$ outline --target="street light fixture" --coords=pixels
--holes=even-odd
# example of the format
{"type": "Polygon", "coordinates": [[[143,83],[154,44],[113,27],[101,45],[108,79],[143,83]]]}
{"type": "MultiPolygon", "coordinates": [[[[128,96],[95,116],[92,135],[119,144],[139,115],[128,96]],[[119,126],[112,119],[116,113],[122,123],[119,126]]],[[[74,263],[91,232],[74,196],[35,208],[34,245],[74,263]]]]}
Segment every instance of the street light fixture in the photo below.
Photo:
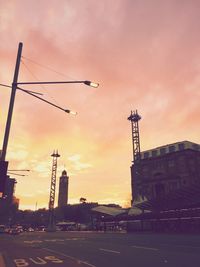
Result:
{"type": "Polygon", "coordinates": [[[89,81],[85,80],[87,81],[84,81],[84,85],[85,84],[92,87],[97,88],[99,85],[99,83],[97,83],[89,81]]]}
{"type": "Polygon", "coordinates": [[[30,82],[19,82],[15,83],[16,86],[21,85],[36,85],[41,84],[39,85],[50,84],[73,84],[82,83],[88,86],[96,88],[100,85],[99,84],[91,81],[85,80],[81,80],[79,81],[46,81],[30,82]]]}

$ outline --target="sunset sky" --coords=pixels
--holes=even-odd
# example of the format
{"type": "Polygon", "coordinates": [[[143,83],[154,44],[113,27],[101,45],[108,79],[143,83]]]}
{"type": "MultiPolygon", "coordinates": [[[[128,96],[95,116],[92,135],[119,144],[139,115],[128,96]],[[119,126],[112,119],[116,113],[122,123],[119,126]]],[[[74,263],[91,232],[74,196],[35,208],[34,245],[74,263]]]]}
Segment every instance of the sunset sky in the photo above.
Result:
{"type": "MultiPolygon", "coordinates": [[[[162,145],[185,140],[200,143],[200,18],[200,0],[103,0],[99,1],[91,0],[0,0],[0,82],[11,86],[19,41],[23,43],[22,59],[20,69],[19,81],[86,80],[99,81],[99,88],[93,88],[80,84],[33,86],[22,87],[42,93],[44,98],[66,108],[77,111],[77,116],[69,115],[42,102],[24,93],[17,91],[7,156],[9,163],[9,169],[29,168],[31,172],[27,177],[17,177],[16,196],[20,198],[20,209],[34,209],[36,201],[39,208],[48,206],[52,162],[51,153],[57,148],[61,156],[58,161],[57,182],[62,170],[66,169],[69,176],[69,204],[78,203],[81,196],[86,198],[88,202],[115,203],[125,206],[130,205],[131,194],[130,179],[130,167],[132,158],[131,127],[127,118],[132,110],[137,109],[142,118],[140,122],[141,149],[145,150],[162,145]]],[[[0,139],[2,145],[10,95],[10,88],[0,87],[0,139]]]]}

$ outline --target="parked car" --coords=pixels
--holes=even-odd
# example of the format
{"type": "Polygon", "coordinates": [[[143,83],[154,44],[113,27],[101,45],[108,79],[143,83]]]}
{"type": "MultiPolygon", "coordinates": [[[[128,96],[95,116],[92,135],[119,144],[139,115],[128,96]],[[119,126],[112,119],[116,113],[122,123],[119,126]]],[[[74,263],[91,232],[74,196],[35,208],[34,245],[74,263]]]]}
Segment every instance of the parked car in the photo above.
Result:
{"type": "Polygon", "coordinates": [[[20,234],[20,230],[16,228],[11,228],[9,232],[11,235],[16,235],[20,234]]]}
{"type": "Polygon", "coordinates": [[[0,233],[5,233],[5,227],[6,229],[5,225],[0,225],[0,233]]]}
{"type": "Polygon", "coordinates": [[[10,233],[10,227],[6,227],[8,228],[5,228],[4,232],[8,234],[10,233]]]}
{"type": "Polygon", "coordinates": [[[30,227],[27,229],[27,232],[34,232],[34,229],[30,227]]]}

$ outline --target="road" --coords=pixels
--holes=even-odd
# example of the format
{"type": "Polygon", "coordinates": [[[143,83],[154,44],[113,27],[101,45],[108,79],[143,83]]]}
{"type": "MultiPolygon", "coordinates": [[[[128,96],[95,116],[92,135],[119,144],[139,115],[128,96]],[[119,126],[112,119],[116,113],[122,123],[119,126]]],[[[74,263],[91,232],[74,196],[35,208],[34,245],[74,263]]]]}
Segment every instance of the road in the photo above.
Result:
{"type": "Polygon", "coordinates": [[[124,233],[106,233],[84,232],[58,232],[52,233],[38,232],[32,233],[24,233],[15,236],[4,234],[0,234],[0,267],[23,267],[27,266],[34,267],[40,266],[79,267],[145,267],[149,266],[158,267],[200,267],[200,237],[197,235],[185,235],[142,233],[134,233],[130,234],[124,233]]]}

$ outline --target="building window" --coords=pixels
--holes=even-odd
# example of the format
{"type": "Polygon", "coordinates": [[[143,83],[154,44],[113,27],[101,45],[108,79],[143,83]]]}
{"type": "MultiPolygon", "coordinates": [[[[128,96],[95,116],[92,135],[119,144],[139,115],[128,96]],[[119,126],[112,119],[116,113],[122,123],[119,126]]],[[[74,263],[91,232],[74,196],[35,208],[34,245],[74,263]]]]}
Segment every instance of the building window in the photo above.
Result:
{"type": "Polygon", "coordinates": [[[144,157],[145,159],[149,157],[149,152],[145,152],[144,155],[144,157]]]}
{"type": "Polygon", "coordinates": [[[175,164],[174,160],[170,160],[168,163],[168,165],[170,168],[175,166],[175,164]]]}
{"type": "Polygon", "coordinates": [[[173,146],[169,146],[169,152],[174,152],[175,150],[175,146],[171,145],[173,146]]]}
{"type": "Polygon", "coordinates": [[[152,156],[157,156],[157,150],[153,150],[152,152],[152,156]]]}
{"type": "Polygon", "coordinates": [[[183,180],[183,185],[186,185],[186,180],[183,180]]]}
{"type": "Polygon", "coordinates": [[[145,177],[148,173],[148,167],[147,166],[143,166],[142,171],[142,172],[145,177]]]}
{"type": "Polygon", "coordinates": [[[165,148],[161,148],[160,151],[160,155],[164,155],[166,153],[166,149],[165,148]]]}
{"type": "Polygon", "coordinates": [[[155,184],[155,189],[156,197],[158,198],[162,198],[165,194],[165,186],[166,185],[162,184],[158,183],[160,184],[155,184]]]}
{"type": "Polygon", "coordinates": [[[199,145],[197,144],[193,144],[192,147],[193,149],[198,150],[199,150],[199,145]]]}
{"type": "Polygon", "coordinates": [[[178,144],[179,151],[180,150],[184,150],[185,146],[184,143],[182,143],[178,144]]]}
{"type": "Polygon", "coordinates": [[[177,189],[178,187],[177,182],[172,182],[171,181],[170,186],[171,191],[173,191],[177,189]]]}
{"type": "Polygon", "coordinates": [[[193,159],[190,159],[189,162],[189,164],[191,171],[195,171],[195,163],[193,159]]]}

